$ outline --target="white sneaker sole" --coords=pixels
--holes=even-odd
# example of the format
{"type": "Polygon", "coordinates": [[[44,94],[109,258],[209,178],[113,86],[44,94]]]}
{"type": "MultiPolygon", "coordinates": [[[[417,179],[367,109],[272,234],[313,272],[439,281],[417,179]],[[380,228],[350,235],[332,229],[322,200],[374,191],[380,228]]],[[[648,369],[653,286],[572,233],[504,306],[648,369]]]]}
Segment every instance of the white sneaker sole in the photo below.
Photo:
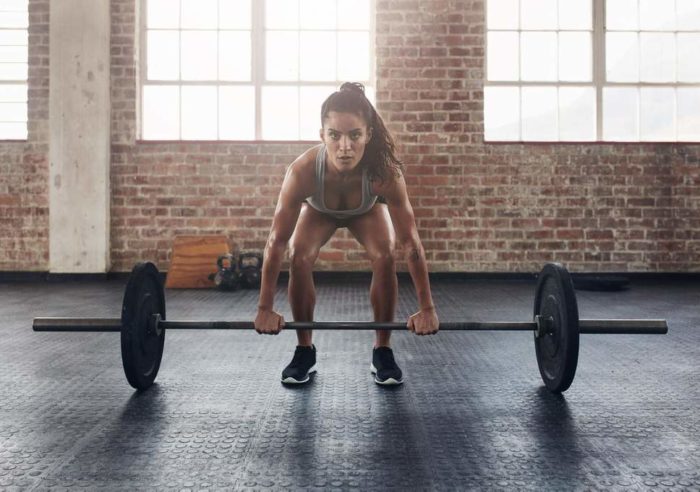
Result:
{"type": "Polygon", "coordinates": [[[372,374],[375,375],[374,382],[380,385],[398,385],[403,384],[403,379],[399,380],[397,380],[393,378],[387,378],[386,380],[382,381],[377,378],[376,373],[377,375],[377,370],[375,366],[374,366],[372,362],[371,365],[370,369],[372,374]]]}
{"type": "Polygon", "coordinates": [[[303,384],[309,381],[310,379],[310,374],[315,373],[316,371],[316,364],[309,369],[309,370],[305,379],[301,380],[297,380],[291,377],[288,377],[280,381],[284,384],[303,384]]]}

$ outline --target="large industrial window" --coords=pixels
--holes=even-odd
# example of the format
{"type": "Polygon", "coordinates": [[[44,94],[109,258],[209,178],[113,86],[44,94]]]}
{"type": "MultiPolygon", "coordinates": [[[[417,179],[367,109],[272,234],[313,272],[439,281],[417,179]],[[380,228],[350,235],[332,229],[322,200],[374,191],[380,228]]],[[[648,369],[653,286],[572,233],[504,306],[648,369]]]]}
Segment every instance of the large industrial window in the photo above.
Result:
{"type": "Polygon", "coordinates": [[[700,4],[700,0],[487,0],[487,67],[484,94],[485,141],[700,141],[700,4]]]}
{"type": "Polygon", "coordinates": [[[146,140],[317,140],[320,123],[320,106],[323,100],[344,81],[356,81],[367,85],[369,97],[373,97],[373,41],[372,0],[143,0],[141,87],[142,91],[141,136],[146,140]]]}
{"type": "Polygon", "coordinates": [[[20,140],[27,140],[27,112],[28,48],[28,0],[0,0],[0,139],[7,140],[15,139],[20,140]]]}

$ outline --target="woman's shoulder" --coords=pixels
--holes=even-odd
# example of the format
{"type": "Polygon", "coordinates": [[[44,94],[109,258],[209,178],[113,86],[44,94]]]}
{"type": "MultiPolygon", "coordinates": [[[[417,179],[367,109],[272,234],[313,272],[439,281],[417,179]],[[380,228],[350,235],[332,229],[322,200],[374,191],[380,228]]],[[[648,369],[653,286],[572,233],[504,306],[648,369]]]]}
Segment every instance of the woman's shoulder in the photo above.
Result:
{"type": "Polygon", "coordinates": [[[315,192],[316,184],[315,174],[316,174],[315,164],[318,153],[321,149],[323,145],[318,145],[308,149],[296,158],[290,165],[287,171],[287,175],[291,180],[298,192],[305,197],[311,195],[315,192]]]}
{"type": "Polygon", "coordinates": [[[290,166],[290,170],[294,173],[303,175],[311,173],[311,174],[315,174],[315,165],[318,154],[322,147],[322,143],[306,150],[293,161],[290,166]]]}
{"type": "Polygon", "coordinates": [[[396,190],[401,188],[403,181],[404,183],[403,173],[401,172],[396,174],[390,173],[385,177],[383,179],[379,177],[374,177],[370,182],[372,193],[381,196],[385,196],[391,194],[396,190]]]}

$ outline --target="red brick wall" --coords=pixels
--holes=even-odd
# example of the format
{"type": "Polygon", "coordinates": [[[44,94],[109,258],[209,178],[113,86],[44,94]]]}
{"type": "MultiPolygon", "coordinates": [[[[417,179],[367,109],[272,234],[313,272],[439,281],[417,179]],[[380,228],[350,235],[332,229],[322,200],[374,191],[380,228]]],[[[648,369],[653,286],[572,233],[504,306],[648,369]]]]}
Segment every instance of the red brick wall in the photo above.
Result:
{"type": "MultiPolygon", "coordinates": [[[[574,271],[700,271],[700,145],[658,144],[483,144],[483,1],[427,0],[377,0],[377,106],[399,141],[419,230],[433,271],[536,271],[544,261],[562,261],[574,271]]],[[[137,141],[137,80],[135,0],[112,0],[112,270],[125,272],[138,259],[153,259],[166,270],[171,242],[177,234],[224,233],[246,250],[263,248],[285,166],[309,145],[304,143],[149,143],[137,141]]],[[[46,135],[41,144],[3,144],[1,186],[6,186],[5,167],[24,169],[20,179],[35,179],[28,209],[10,203],[23,193],[0,194],[0,211],[4,232],[7,210],[13,209],[34,243],[18,245],[18,236],[1,237],[0,269],[46,269],[46,135]],[[28,248],[34,261],[23,262],[28,248]]],[[[323,250],[318,270],[367,270],[367,265],[359,245],[342,231],[323,250]]],[[[39,94],[29,110],[45,127],[46,95],[39,94]],[[31,108],[41,105],[43,113],[31,108]]],[[[34,84],[47,88],[46,73],[32,68],[34,84]]],[[[31,8],[47,4],[34,1],[31,8]]],[[[45,71],[49,59],[41,59],[45,71]]]]}
{"type": "Polygon", "coordinates": [[[28,141],[0,141],[0,271],[46,271],[48,267],[48,156],[49,62],[49,0],[30,0],[29,5],[29,36],[28,141]]]}

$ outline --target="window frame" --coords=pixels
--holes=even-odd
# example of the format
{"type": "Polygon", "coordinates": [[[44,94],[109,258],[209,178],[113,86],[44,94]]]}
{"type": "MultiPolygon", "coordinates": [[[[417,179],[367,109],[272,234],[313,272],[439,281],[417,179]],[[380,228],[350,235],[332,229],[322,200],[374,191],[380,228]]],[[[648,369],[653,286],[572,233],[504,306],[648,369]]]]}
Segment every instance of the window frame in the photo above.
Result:
{"type": "MultiPolygon", "coordinates": [[[[292,140],[286,139],[264,139],[262,124],[262,90],[264,86],[285,86],[304,87],[339,86],[345,80],[327,81],[269,81],[265,80],[266,52],[266,37],[265,16],[266,0],[251,0],[251,81],[234,81],[214,80],[200,81],[176,80],[147,80],[147,41],[148,33],[147,22],[148,0],[140,0],[139,5],[139,61],[137,65],[138,74],[137,107],[137,140],[144,142],[178,142],[182,141],[203,142],[235,142],[248,143],[303,142],[316,141],[302,138],[292,140]],[[146,85],[179,86],[252,86],[255,94],[255,134],[252,140],[234,140],[218,138],[220,130],[217,104],[217,138],[213,140],[196,140],[182,139],[182,118],[181,114],[178,123],[178,139],[145,139],[143,135],[143,92],[146,85]]],[[[369,23],[369,80],[355,80],[372,89],[376,88],[376,0],[368,0],[370,16],[369,23]]],[[[180,34],[184,29],[178,28],[180,34]]],[[[180,99],[180,108],[182,108],[182,100],[180,99]]],[[[181,54],[181,44],[179,48],[181,54]]]]}
{"type": "MultiPolygon", "coordinates": [[[[27,56],[24,62],[27,66],[27,77],[24,79],[0,79],[0,86],[9,86],[20,85],[26,87],[26,93],[23,101],[15,102],[13,104],[24,104],[26,117],[24,121],[0,121],[3,123],[24,123],[24,138],[11,137],[0,134],[0,142],[25,142],[29,140],[29,100],[28,96],[29,90],[29,36],[30,32],[29,17],[29,3],[27,0],[26,7],[26,11],[21,12],[27,16],[27,23],[26,27],[4,27],[0,26],[0,31],[25,31],[27,35],[27,56]]],[[[13,10],[0,10],[4,12],[17,12],[13,10]]],[[[5,46],[25,46],[23,45],[2,45],[5,46]]]]}
{"type": "MultiPolygon", "coordinates": [[[[522,138],[522,115],[519,124],[519,134],[517,139],[509,140],[487,140],[485,126],[483,135],[485,143],[557,143],[586,144],[599,143],[603,144],[614,143],[673,143],[690,144],[700,142],[700,138],[693,140],[679,140],[677,135],[671,140],[644,140],[638,135],[636,139],[628,140],[605,140],[604,135],[603,93],[605,88],[635,88],[639,89],[647,87],[675,89],[685,87],[693,87],[700,88],[700,82],[645,82],[641,81],[633,82],[616,82],[607,80],[606,67],[606,35],[607,31],[606,20],[606,0],[591,0],[592,16],[592,80],[588,82],[542,81],[488,81],[488,33],[496,30],[490,30],[487,25],[488,13],[488,0],[484,4],[485,8],[484,15],[485,25],[484,48],[484,74],[483,81],[484,87],[514,87],[519,88],[531,86],[544,87],[563,87],[567,86],[592,87],[595,91],[595,114],[596,128],[594,140],[526,140],[522,138]]],[[[522,97],[518,97],[519,114],[522,114],[522,97]]],[[[639,29],[637,32],[656,32],[639,29]]],[[[486,119],[485,114],[486,108],[484,103],[484,126],[486,119]]],[[[641,118],[638,114],[638,125],[641,118]]]]}

